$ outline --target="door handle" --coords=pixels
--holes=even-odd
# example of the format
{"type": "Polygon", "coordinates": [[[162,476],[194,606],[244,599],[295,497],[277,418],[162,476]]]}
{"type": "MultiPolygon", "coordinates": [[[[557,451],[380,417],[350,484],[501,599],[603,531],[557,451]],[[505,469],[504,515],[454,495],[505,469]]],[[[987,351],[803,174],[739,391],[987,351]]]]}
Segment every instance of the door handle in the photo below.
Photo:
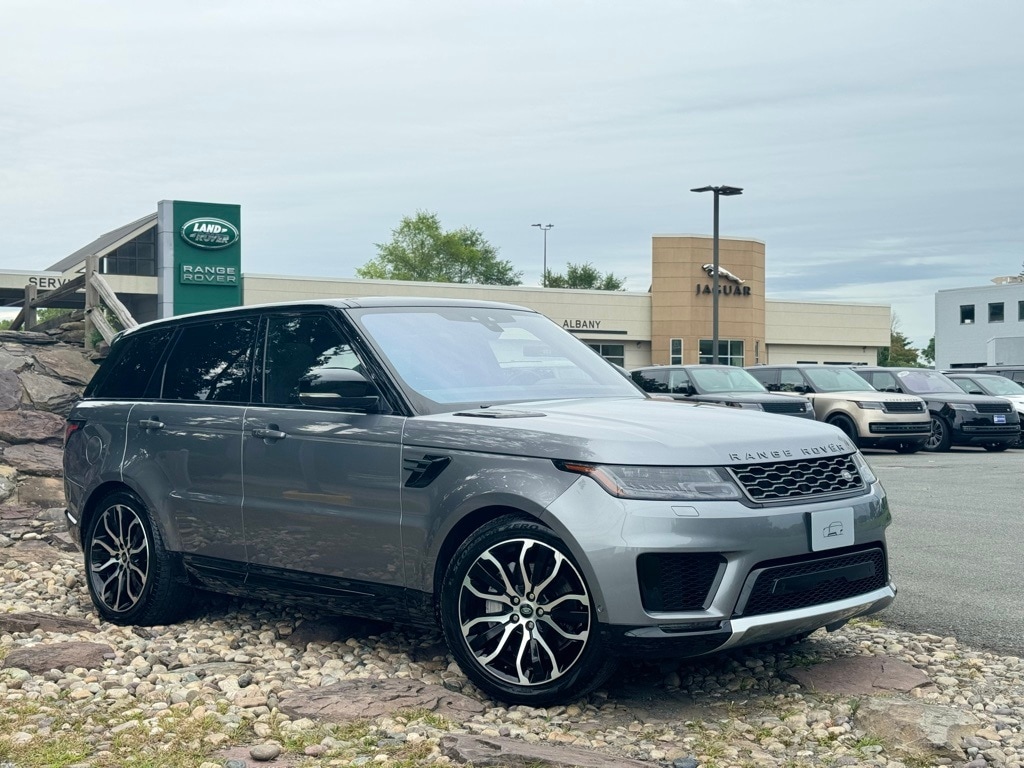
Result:
{"type": "Polygon", "coordinates": [[[284,438],[288,435],[286,432],[276,429],[268,429],[258,428],[252,430],[252,436],[258,438],[269,440],[279,440],[284,438]]]}
{"type": "Polygon", "coordinates": [[[138,424],[140,428],[147,429],[158,430],[164,428],[165,424],[157,418],[141,419],[138,424]]]}

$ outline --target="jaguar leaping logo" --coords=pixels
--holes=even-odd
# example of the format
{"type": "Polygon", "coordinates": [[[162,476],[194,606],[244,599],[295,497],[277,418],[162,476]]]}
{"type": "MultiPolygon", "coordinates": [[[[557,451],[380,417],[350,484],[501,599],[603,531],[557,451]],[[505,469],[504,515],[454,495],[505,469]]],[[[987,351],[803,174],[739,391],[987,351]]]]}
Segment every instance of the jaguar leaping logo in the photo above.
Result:
{"type": "MultiPolygon", "coordinates": [[[[745,281],[741,279],[723,267],[719,266],[718,271],[720,277],[735,283],[738,284],[743,284],[745,281]]],[[[702,267],[709,277],[713,278],[715,269],[713,264],[709,263],[707,264],[703,264],[702,267]]]]}

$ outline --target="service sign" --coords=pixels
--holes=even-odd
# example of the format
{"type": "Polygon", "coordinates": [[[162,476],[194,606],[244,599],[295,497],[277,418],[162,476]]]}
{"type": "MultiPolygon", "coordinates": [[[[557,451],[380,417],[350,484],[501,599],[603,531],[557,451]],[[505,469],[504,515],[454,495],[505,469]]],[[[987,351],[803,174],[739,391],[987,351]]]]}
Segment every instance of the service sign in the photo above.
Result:
{"type": "Polygon", "coordinates": [[[240,236],[239,229],[229,222],[219,218],[203,217],[189,220],[181,227],[180,234],[181,238],[195,247],[206,249],[220,249],[229,247],[238,241],[240,236]]]}

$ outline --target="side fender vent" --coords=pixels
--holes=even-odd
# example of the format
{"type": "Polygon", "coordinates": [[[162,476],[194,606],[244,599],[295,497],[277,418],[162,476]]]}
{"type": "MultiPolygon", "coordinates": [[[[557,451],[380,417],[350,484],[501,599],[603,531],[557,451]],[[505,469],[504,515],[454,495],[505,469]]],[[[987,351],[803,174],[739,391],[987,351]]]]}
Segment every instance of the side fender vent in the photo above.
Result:
{"type": "Polygon", "coordinates": [[[429,486],[444,470],[451,462],[451,458],[446,456],[424,455],[421,459],[405,458],[403,464],[403,468],[410,473],[404,485],[410,488],[423,488],[429,486]]]}

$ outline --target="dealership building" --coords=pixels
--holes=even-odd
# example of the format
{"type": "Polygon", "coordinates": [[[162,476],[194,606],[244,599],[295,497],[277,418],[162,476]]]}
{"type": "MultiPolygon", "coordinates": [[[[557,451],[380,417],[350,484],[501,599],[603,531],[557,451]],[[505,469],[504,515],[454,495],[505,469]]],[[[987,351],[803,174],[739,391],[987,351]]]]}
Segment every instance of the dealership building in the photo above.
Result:
{"type": "MultiPolygon", "coordinates": [[[[27,289],[41,297],[81,275],[89,259],[118,299],[138,322],[205,309],[291,300],[391,295],[454,298],[506,302],[528,307],[544,314],[613,362],[628,368],[644,365],[710,362],[713,354],[713,239],[704,235],[653,235],[651,242],[652,279],[649,291],[612,291],[472,285],[255,274],[242,270],[243,233],[239,206],[181,201],[160,201],[157,212],[114,229],[43,270],[0,270],[0,298],[5,306],[22,306],[27,289]]],[[[736,365],[803,362],[815,363],[874,364],[878,348],[889,346],[891,313],[889,305],[771,300],[766,295],[765,242],[723,236],[719,241],[719,360],[736,365]]],[[[66,294],[52,306],[84,306],[84,298],[66,294]]]]}
{"type": "Polygon", "coordinates": [[[994,278],[991,285],[937,291],[935,298],[935,364],[937,369],[1024,364],[1024,271],[1019,275],[994,278]]]}

